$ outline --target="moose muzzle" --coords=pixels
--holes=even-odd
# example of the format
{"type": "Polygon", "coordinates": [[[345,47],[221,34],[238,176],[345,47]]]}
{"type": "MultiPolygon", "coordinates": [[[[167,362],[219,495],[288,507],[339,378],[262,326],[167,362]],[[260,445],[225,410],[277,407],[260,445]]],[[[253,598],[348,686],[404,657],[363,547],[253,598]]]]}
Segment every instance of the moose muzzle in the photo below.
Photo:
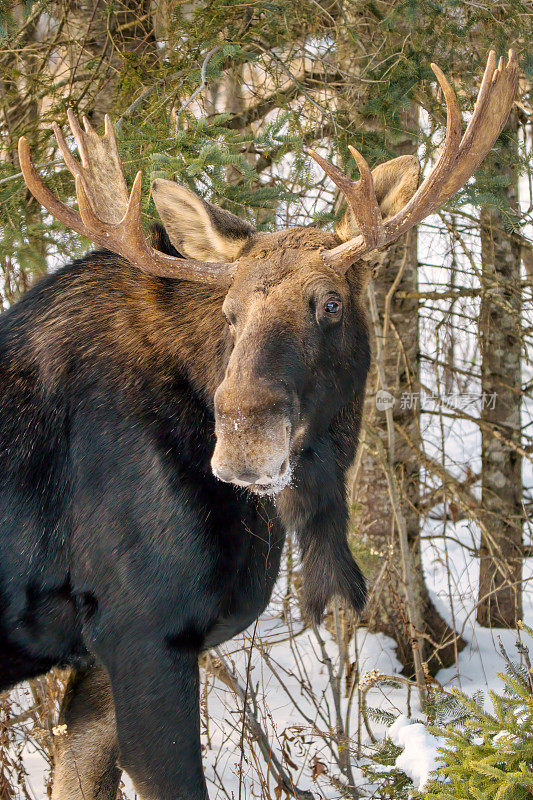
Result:
{"type": "Polygon", "coordinates": [[[292,416],[286,396],[267,389],[261,390],[256,386],[252,397],[248,394],[244,400],[229,382],[224,381],[215,394],[215,422],[216,444],[211,464],[214,475],[221,480],[249,489],[259,494],[275,494],[289,484],[291,475],[290,458],[292,416]]]}

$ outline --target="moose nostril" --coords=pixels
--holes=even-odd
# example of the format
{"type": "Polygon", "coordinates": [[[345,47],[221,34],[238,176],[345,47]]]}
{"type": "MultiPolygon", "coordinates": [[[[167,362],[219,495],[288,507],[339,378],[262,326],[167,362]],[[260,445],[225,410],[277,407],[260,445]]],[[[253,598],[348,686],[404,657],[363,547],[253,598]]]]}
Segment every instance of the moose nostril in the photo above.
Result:
{"type": "Polygon", "coordinates": [[[244,471],[240,473],[237,473],[234,477],[241,482],[246,483],[252,484],[256,482],[260,476],[257,472],[248,471],[244,471]]]}
{"type": "Polygon", "coordinates": [[[259,473],[248,470],[240,472],[236,472],[229,467],[223,465],[217,467],[213,470],[216,477],[225,482],[237,482],[240,484],[253,484],[259,479],[259,473]]]}
{"type": "Polygon", "coordinates": [[[231,482],[233,478],[233,471],[227,467],[222,466],[218,467],[214,471],[216,476],[221,480],[225,482],[231,482]]]}

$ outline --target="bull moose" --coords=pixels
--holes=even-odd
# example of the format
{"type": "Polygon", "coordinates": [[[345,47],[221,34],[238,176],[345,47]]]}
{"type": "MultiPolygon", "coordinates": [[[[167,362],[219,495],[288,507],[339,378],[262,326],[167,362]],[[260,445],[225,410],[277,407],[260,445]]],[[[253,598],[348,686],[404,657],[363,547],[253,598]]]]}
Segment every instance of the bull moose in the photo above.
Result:
{"type": "Polygon", "coordinates": [[[122,768],[145,800],[206,800],[199,732],[198,654],[244,630],[267,605],[279,569],[285,530],[296,532],[301,550],[305,614],[318,622],[331,595],[338,593],[358,612],[365,602],[365,581],[346,544],[345,475],[356,450],[369,357],[364,293],[376,260],[388,245],[447,201],[473,174],[503,129],[517,88],[517,61],[511,50],[507,63],[490,54],[476,106],[463,136],[457,97],[439,68],[433,67],[447,104],[447,135],[439,161],[420,187],[418,159],[404,155],[370,170],[360,153],[351,147],[361,178],[355,182],[316,153],[311,154],[344,194],[349,209],[335,233],[300,227],[266,234],[170,181],[157,179],[151,189],[162,224],[147,242],[141,225],[139,173],[128,195],[111,123],[102,137],[68,114],[81,162],[73,157],[57,124],[54,132],[67,166],[74,175],[79,212],[60,202],[41,180],[23,138],[18,153],[26,184],[37,200],[65,225],[103,247],[45,277],[0,318],[0,690],[64,664],[74,667],[61,715],[68,732],[58,746],[53,800],[114,800],[122,768]]]}

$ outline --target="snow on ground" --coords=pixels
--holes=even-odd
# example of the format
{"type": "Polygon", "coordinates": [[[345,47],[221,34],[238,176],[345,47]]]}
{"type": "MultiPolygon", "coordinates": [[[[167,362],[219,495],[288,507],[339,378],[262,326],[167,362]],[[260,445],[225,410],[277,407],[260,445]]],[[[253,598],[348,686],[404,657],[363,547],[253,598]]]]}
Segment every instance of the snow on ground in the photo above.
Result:
{"type": "Polygon", "coordinates": [[[438,766],[438,748],[444,746],[444,741],[430,734],[422,723],[414,723],[404,715],[400,715],[386,733],[393,743],[402,748],[403,752],[397,757],[395,764],[400,769],[412,780],[416,789],[423,790],[429,781],[431,772],[438,766]]]}
{"type": "MultiPolygon", "coordinates": [[[[517,636],[515,631],[480,627],[475,621],[475,605],[477,594],[479,563],[461,543],[471,547],[478,544],[478,532],[471,522],[461,522],[455,526],[453,534],[448,536],[445,545],[443,539],[432,539],[430,544],[424,547],[423,554],[426,576],[435,604],[444,618],[461,632],[469,644],[459,655],[457,665],[440,671],[437,677],[444,687],[451,684],[457,685],[469,695],[479,690],[484,691],[495,684],[495,673],[502,668],[502,660],[499,650],[500,640],[509,654],[513,653],[517,636]]],[[[523,619],[529,626],[533,626],[533,558],[524,559],[523,579],[524,583],[523,606],[523,619]]],[[[434,534],[438,533],[436,524],[433,529],[434,534]]]]}

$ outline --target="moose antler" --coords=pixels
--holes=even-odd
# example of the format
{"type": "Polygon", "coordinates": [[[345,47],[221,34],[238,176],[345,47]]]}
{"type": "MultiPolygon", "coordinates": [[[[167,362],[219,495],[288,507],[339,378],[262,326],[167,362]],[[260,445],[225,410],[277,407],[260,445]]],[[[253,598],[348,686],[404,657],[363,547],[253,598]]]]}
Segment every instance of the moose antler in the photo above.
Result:
{"type": "Polygon", "coordinates": [[[73,112],[68,110],[68,121],[79,149],[81,164],[75,159],[68,148],[59,126],[55,122],[52,128],[67,167],[74,176],[79,212],[59,201],[42,180],[33,163],[27,140],[23,136],[19,141],[19,159],[25,182],[37,201],[59,220],[79,234],[125,258],[144,272],[162,277],[182,278],[198,282],[227,280],[233,268],[231,264],[205,262],[171,256],[154,249],[146,240],[141,221],[141,194],[142,174],[138,171],[130,195],[127,190],[113,127],[107,114],[105,120],[105,133],[101,138],[84,117],[83,123],[85,131],[81,128],[73,112]]]}
{"type": "Polygon", "coordinates": [[[514,51],[510,50],[507,65],[502,58],[496,68],[496,52],[490,51],[474,111],[463,136],[461,136],[462,120],[456,95],[438,65],[430,65],[443,91],[447,108],[447,127],[445,144],[437,164],[406,205],[393,217],[383,220],[375,193],[371,171],[364,157],[354,148],[349,146],[360,172],[360,179],[355,181],[343,174],[340,170],[313,151],[308,151],[343,193],[353,213],[361,234],[322,254],[325,263],[342,273],[356,260],[368,252],[392,242],[448,201],[469,179],[484,159],[504,127],[515,98],[518,80],[517,61],[514,51]]]}

